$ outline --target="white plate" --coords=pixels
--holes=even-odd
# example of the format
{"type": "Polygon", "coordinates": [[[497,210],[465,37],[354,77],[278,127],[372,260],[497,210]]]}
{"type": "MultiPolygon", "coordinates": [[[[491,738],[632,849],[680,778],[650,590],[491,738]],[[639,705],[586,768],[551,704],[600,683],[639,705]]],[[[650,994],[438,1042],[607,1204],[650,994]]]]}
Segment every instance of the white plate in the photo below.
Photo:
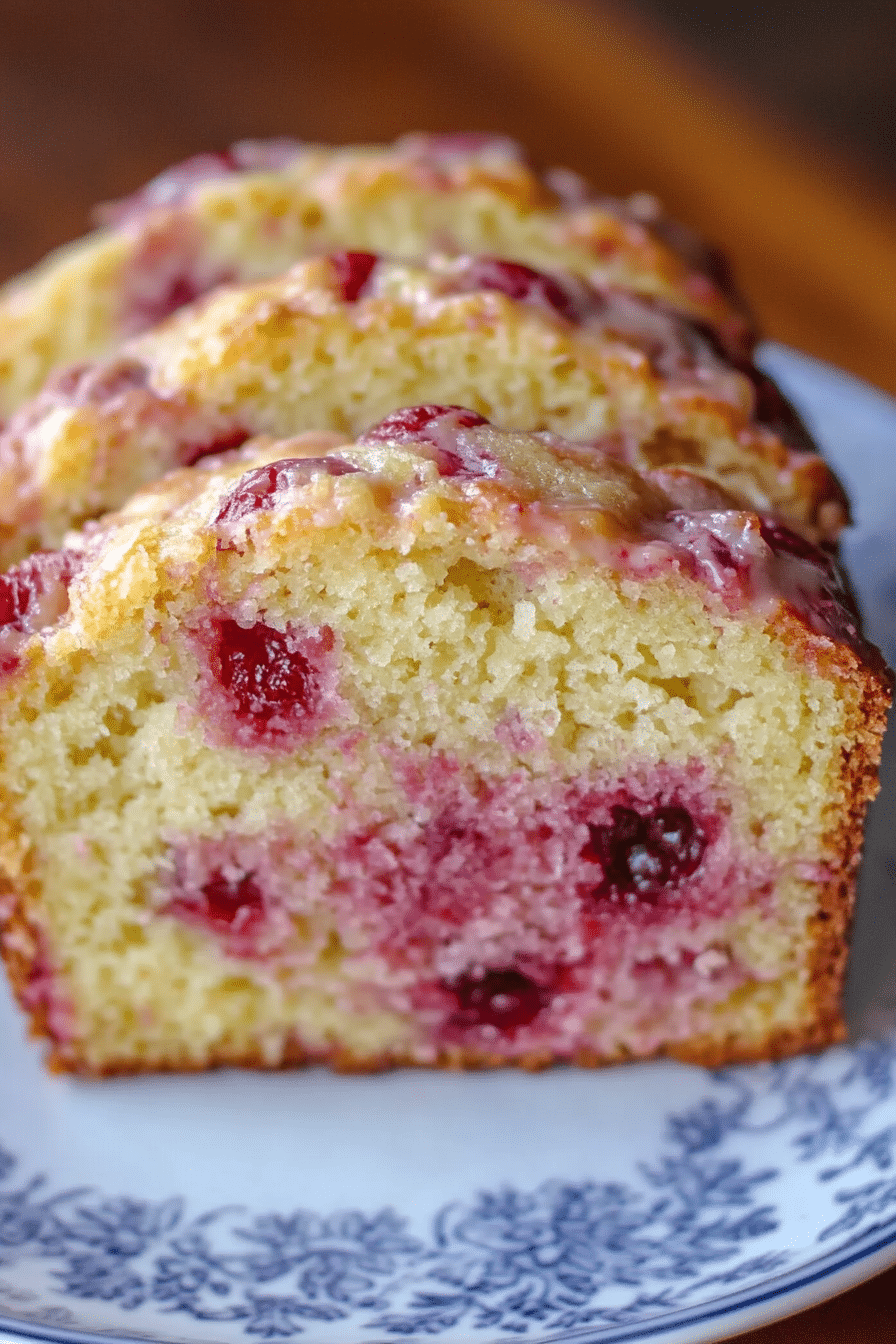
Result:
{"type": "MultiPolygon", "coordinates": [[[[46,1077],[7,998],[0,999],[0,1340],[94,1341],[97,1337],[222,1344],[301,1337],[310,1344],[336,1344],[433,1339],[442,1344],[492,1344],[524,1337],[534,1343],[713,1340],[788,1315],[896,1262],[896,849],[893,838],[896,761],[891,746],[885,793],[872,818],[848,998],[856,1044],[820,1056],[712,1074],[677,1064],[651,1064],[591,1072],[565,1069],[534,1077],[508,1072],[463,1077],[404,1071],[373,1078],[332,1077],[319,1070],[270,1076],[236,1073],[89,1084],[46,1077]]],[[[800,404],[851,490],[859,522],[846,547],[873,635],[892,659],[896,653],[896,405],[845,376],[783,349],[768,348],[764,360],[800,404]]]]}

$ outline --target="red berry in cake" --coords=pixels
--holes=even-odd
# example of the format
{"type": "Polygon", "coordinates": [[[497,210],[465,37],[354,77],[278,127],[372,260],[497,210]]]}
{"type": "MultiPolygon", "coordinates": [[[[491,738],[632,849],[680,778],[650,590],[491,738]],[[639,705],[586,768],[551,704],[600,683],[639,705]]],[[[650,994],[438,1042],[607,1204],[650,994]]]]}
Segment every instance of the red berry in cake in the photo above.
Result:
{"type": "Polygon", "coordinates": [[[442,428],[442,422],[448,421],[453,430],[488,425],[486,418],[471,410],[455,405],[439,405],[429,404],[405,408],[392,412],[381,421],[367,430],[359,441],[365,443],[383,442],[406,443],[425,442],[439,444],[438,430],[442,428]]]}
{"type": "Polygon", "coordinates": [[[129,330],[139,331],[158,324],[201,296],[214,286],[215,281],[203,282],[193,273],[185,271],[174,275],[162,282],[152,296],[145,297],[141,304],[133,304],[128,313],[129,330]]]}
{"type": "Polygon", "coordinates": [[[499,462],[483,445],[473,442],[461,432],[466,429],[487,425],[488,421],[476,412],[457,406],[422,405],[393,412],[377,425],[367,431],[358,442],[429,443],[435,448],[434,458],[440,475],[451,478],[476,479],[494,479],[499,473],[499,462]]]}
{"type": "Polygon", "coordinates": [[[330,259],[343,300],[348,303],[354,303],[362,296],[378,259],[375,253],[356,251],[343,251],[331,254],[330,259]]]}
{"type": "Polygon", "coordinates": [[[497,291],[516,301],[530,303],[557,314],[570,322],[578,322],[582,316],[581,297],[552,276],[519,263],[483,256],[474,259],[461,275],[461,292],[480,289],[497,291]]]}
{"type": "Polygon", "coordinates": [[[85,403],[102,406],[134,390],[143,390],[148,386],[149,370],[141,360],[128,357],[122,357],[95,363],[83,363],[69,366],[49,380],[45,390],[58,396],[63,396],[74,405],[85,403]]]}
{"type": "Polygon", "coordinates": [[[813,453],[818,451],[806,426],[797,411],[772,380],[760,371],[747,357],[739,361],[739,366],[752,382],[754,391],[754,415],[757,422],[772,430],[791,448],[798,452],[813,453]]]}
{"type": "Polygon", "coordinates": [[[448,987],[458,1006],[449,1023],[454,1028],[490,1027],[502,1033],[510,1033],[533,1022],[548,1002],[548,997],[540,986],[529,977],[514,969],[495,969],[478,978],[470,975],[462,976],[448,987]]]}
{"type": "Polygon", "coordinates": [[[664,806],[644,815],[629,807],[618,805],[611,808],[611,825],[589,825],[589,840],[583,851],[583,859],[600,864],[604,877],[589,893],[596,899],[633,904],[638,901],[654,904],[698,869],[706,848],[706,837],[687,809],[677,806],[664,806]]]}
{"type": "Polygon", "coordinates": [[[211,621],[209,635],[204,637],[209,678],[203,711],[208,720],[223,720],[221,735],[243,747],[264,747],[287,751],[326,720],[335,700],[334,637],[329,627],[311,630],[290,626],[283,632],[260,620],[247,627],[225,616],[211,621]]]}
{"type": "Polygon", "coordinates": [[[68,608],[68,586],[81,564],[81,556],[77,551],[37,552],[0,576],[0,672],[12,672],[18,665],[17,649],[26,636],[54,625],[68,608]]]}
{"type": "Polygon", "coordinates": [[[256,723],[267,723],[273,718],[298,711],[304,714],[312,711],[318,698],[314,670],[306,657],[291,646],[290,636],[259,621],[246,629],[232,620],[223,620],[219,626],[217,651],[221,684],[234,702],[240,716],[256,723]]]}
{"type": "Polygon", "coordinates": [[[771,518],[760,518],[759,528],[762,538],[775,555],[791,556],[808,561],[829,573],[833,572],[834,562],[832,557],[779,521],[771,518]]]}
{"type": "Polygon", "coordinates": [[[308,478],[316,472],[324,472],[335,477],[354,473],[357,469],[342,459],[334,456],[317,458],[283,459],[245,473],[225,496],[213,520],[214,523],[235,521],[254,512],[275,507],[279,497],[298,481],[308,478]]]}
{"type": "Polygon", "coordinates": [[[181,458],[182,466],[192,466],[202,459],[235,450],[243,445],[250,436],[249,432],[240,427],[236,427],[226,430],[206,441],[196,444],[185,444],[182,449],[181,458]]]}
{"type": "Polygon", "coordinates": [[[189,892],[176,896],[167,907],[167,912],[225,935],[245,935],[254,932],[265,916],[265,903],[262,890],[251,873],[242,873],[220,868],[212,871],[208,879],[194,892],[189,892]]]}

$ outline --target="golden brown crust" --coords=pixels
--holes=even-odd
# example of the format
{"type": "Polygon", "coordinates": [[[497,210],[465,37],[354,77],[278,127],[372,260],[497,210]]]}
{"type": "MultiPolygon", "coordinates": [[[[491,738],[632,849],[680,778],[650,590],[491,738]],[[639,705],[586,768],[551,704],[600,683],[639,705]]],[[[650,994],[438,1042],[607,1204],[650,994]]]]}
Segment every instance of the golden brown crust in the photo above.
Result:
{"type": "MultiPolygon", "coordinates": [[[[610,1055],[582,1049],[570,1059],[559,1059],[544,1053],[527,1054],[514,1058],[458,1048],[438,1052],[431,1061],[423,1062],[412,1056],[394,1052],[360,1058],[338,1048],[328,1052],[312,1052],[295,1043],[288,1044],[278,1062],[271,1064],[260,1051],[217,1052],[212,1058],[198,1062],[193,1057],[172,1055],[158,1061],[110,1060],[97,1067],[60,1044],[53,1042],[45,1063],[51,1072],[95,1079],[165,1073],[199,1073],[226,1068],[242,1068],[256,1071],[279,1072],[298,1067],[326,1066],[338,1073],[358,1075],[376,1074],[398,1068],[426,1068],[455,1072],[477,1072],[503,1068],[517,1068],[527,1072],[541,1072],[549,1068],[568,1064],[583,1068],[598,1068],[653,1059],[669,1058],[709,1068],[782,1059],[795,1054],[819,1050],[843,1040],[845,1033],[839,1010],[809,1023],[802,1029],[778,1029],[761,1041],[731,1032],[723,1037],[703,1037],[679,1044],[672,1043],[643,1056],[621,1050],[610,1055]]],[[[32,1036],[47,1035],[32,1024],[32,1036]]]]}
{"type": "Polygon", "coordinates": [[[645,213],[633,202],[600,200],[585,189],[569,200],[529,166],[518,148],[505,141],[441,154],[432,137],[407,137],[393,145],[329,147],[301,145],[266,160],[264,152],[240,165],[240,171],[183,176],[181,165],[164,175],[175,190],[145,190],[105,211],[107,226],[50,255],[39,266],[0,289],[0,413],[6,414],[41,385],[50,369],[95,356],[152,321],[153,303],[141,322],[128,317],[127,291],[153,261],[186,266],[192,292],[202,292],[225,276],[248,278],[281,272],[300,257],[333,248],[388,250],[410,257],[431,249],[439,238],[454,239],[457,250],[490,250],[523,262],[571,267],[664,295],[682,309],[712,324],[730,345],[747,349],[754,338],[742,303],[728,284],[719,284],[710,258],[692,246],[680,246],[680,233],[655,209],[645,213]]]}
{"type": "Polygon", "coordinates": [[[798,657],[814,659],[829,675],[837,675],[853,693],[853,706],[844,725],[844,739],[853,745],[842,749],[839,790],[843,805],[823,850],[832,875],[821,887],[816,912],[812,917],[813,945],[809,960],[809,994],[815,1008],[804,1038],[797,1034],[794,1046],[787,1044],[792,1033],[785,1032],[775,1054],[775,1047],[757,1057],[777,1058],[806,1049],[814,1049],[845,1038],[846,1030],[841,1007],[865,817],[868,806],[880,790],[878,771],[882,740],[892,699],[893,675],[877,658],[871,668],[847,645],[819,639],[794,612],[785,615],[788,637],[798,657]]]}

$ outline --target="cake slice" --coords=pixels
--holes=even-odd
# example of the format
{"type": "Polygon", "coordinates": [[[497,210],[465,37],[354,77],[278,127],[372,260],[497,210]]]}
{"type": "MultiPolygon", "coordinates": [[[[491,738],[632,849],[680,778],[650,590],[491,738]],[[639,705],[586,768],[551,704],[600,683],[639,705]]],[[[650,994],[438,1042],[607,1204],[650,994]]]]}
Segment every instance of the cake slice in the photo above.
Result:
{"type": "Polygon", "coordinates": [[[69,528],[122,504],[132,491],[173,467],[234,447],[259,432],[280,436],[331,428],[354,435],[396,407],[414,403],[463,404],[505,428],[553,431],[594,443],[643,470],[689,468],[760,509],[782,513],[811,539],[834,540],[847,514],[843,493],[777,389],[746,360],[728,358],[710,328],[683,316],[664,301],[491,257],[438,257],[409,265],[362,252],[341,252],[301,263],[286,275],[249,286],[225,287],[103,361],[66,370],[15,415],[0,437],[0,563],[9,565],[32,549],[58,546],[69,528]]]}
{"type": "Polygon", "coordinates": [[[864,809],[872,794],[890,683],[879,655],[866,644],[833,560],[784,524],[681,470],[660,483],[615,457],[554,437],[496,430],[472,409],[421,405],[394,413],[355,442],[336,433],[253,442],[222,460],[174,472],[57,551],[34,555],[0,579],[0,830],[2,947],[14,988],[55,1068],[88,1074],[322,1061],[344,1068],[608,1062],[663,1053],[708,1064],[773,1057],[840,1038],[839,998],[864,809]]]}
{"type": "Polygon", "coordinates": [[[487,252],[548,269],[560,267],[597,282],[620,284],[660,297],[715,326],[723,341],[741,350],[750,344],[750,327],[720,262],[684,230],[666,219],[650,196],[621,201],[598,198],[581,179],[565,170],[536,174],[512,140],[482,135],[415,135],[384,147],[321,147],[283,140],[240,143],[224,154],[201,154],[162,174],[137,193],[97,212],[103,226],[85,239],[61,249],[0,293],[0,418],[38,390],[53,369],[101,354],[222,282],[275,276],[304,256],[337,248],[382,251],[410,259],[432,251],[487,252]]]}

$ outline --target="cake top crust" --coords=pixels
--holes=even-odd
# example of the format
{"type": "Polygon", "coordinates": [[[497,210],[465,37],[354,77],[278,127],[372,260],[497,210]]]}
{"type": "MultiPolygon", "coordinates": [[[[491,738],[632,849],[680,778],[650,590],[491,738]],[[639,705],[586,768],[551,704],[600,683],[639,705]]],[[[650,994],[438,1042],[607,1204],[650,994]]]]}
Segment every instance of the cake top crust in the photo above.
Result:
{"type": "Polygon", "coordinates": [[[37,554],[0,577],[0,670],[12,672],[57,629],[70,639],[115,643],[118,625],[156,619],[145,574],[160,573],[179,591],[197,584],[203,601],[213,601],[222,570],[245,572],[246,579],[289,565],[315,535],[337,547],[346,533],[363,533],[371,545],[408,556],[416,547],[464,546],[475,559],[533,576],[553,567],[603,567],[639,584],[657,580],[696,586],[705,605],[722,616],[774,624],[796,617],[802,649],[850,651],[859,661],[885,677],[881,656],[864,640],[854,607],[835,560],[775,518],[755,513],[698,475],[638,470],[593,446],[570,443],[553,434],[499,431],[475,411],[457,406],[423,405],[397,410],[354,441],[336,433],[313,433],[286,440],[254,439],[241,448],[168,475],[137,493],[124,508],[72,534],[64,551],[37,554]]]}
{"type": "Polygon", "coordinates": [[[128,336],[148,328],[221,283],[276,275],[302,257],[338,248],[385,251],[410,259],[438,249],[450,252],[493,251],[510,260],[541,267],[560,267],[598,283],[617,284],[656,296],[710,324],[726,346],[747,355],[754,341],[752,326],[716,254],[666,218],[655,200],[644,194],[622,201],[599,196],[577,175],[566,170],[535,171],[518,145],[502,137],[474,135],[415,135],[385,146],[327,147],[283,140],[241,142],[223,153],[200,154],[164,172],[133,194],[98,210],[98,231],[50,255],[42,264],[0,290],[0,414],[8,414],[37,389],[54,368],[107,351],[128,336]]]}
{"type": "Polygon", "coordinates": [[[19,409],[0,436],[0,535],[8,564],[31,527],[34,546],[57,545],[66,528],[116,506],[152,476],[267,432],[281,438],[304,430],[337,428],[354,435],[396,406],[428,400],[470,405],[503,427],[552,431],[599,447],[639,468],[687,469],[760,510],[780,513],[811,540],[834,541],[847,516],[846,498],[792,408],[753,363],[726,350],[712,327],[680,312],[661,298],[489,256],[435,254],[424,262],[405,262],[371,252],[341,251],[302,261],[280,276],[250,284],[224,286],[103,360],[73,366],[52,378],[39,395],[19,409]]]}

